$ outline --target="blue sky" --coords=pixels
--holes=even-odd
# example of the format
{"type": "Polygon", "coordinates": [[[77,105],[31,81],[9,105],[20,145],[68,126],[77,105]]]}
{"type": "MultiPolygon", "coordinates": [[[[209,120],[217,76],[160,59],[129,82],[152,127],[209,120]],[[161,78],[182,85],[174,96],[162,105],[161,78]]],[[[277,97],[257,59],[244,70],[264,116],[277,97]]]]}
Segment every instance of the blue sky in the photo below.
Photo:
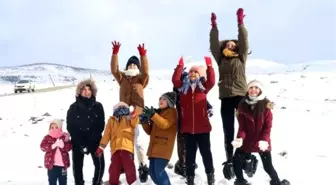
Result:
{"type": "Polygon", "coordinates": [[[281,1],[259,0],[248,1],[244,0],[106,0],[59,0],[55,1],[37,0],[0,0],[0,66],[9,66],[41,62],[49,62],[84,67],[109,70],[111,50],[111,41],[117,40],[122,43],[120,51],[120,64],[122,68],[130,56],[138,53],[136,48],[139,43],[145,43],[148,50],[148,55],[151,68],[174,68],[181,55],[190,56],[195,60],[203,59],[203,55],[210,55],[209,48],[210,13],[214,11],[217,15],[221,39],[233,38],[237,37],[236,8],[243,7],[246,15],[245,23],[249,33],[250,46],[253,53],[249,59],[263,59],[286,63],[290,63],[315,60],[336,60],[336,2],[331,0],[285,0],[281,1]]]}

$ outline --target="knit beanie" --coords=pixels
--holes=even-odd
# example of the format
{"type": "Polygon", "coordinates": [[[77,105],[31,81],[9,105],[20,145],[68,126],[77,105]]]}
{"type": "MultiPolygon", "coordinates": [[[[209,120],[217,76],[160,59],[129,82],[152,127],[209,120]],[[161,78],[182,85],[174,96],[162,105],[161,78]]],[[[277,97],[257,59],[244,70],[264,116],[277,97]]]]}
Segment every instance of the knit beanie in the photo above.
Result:
{"type": "Polygon", "coordinates": [[[49,128],[49,130],[52,124],[56,124],[58,127],[58,128],[62,129],[63,124],[63,120],[59,119],[54,119],[50,121],[49,128]]]}
{"type": "Polygon", "coordinates": [[[140,61],[138,57],[134,56],[133,56],[129,58],[126,65],[126,71],[128,67],[130,64],[135,64],[138,68],[139,70],[140,68],[140,61]]]}
{"type": "Polygon", "coordinates": [[[189,72],[194,71],[196,71],[198,73],[200,77],[206,77],[206,70],[204,66],[202,65],[195,65],[191,67],[189,71],[189,72]]]}
{"type": "Polygon", "coordinates": [[[161,97],[166,99],[168,103],[168,106],[172,108],[175,107],[176,103],[176,97],[177,99],[176,94],[175,92],[167,92],[165,93],[161,96],[161,97]]]}
{"type": "Polygon", "coordinates": [[[252,87],[257,87],[262,91],[263,88],[261,82],[260,82],[256,80],[254,80],[250,81],[247,85],[247,90],[251,88],[252,87]]]}

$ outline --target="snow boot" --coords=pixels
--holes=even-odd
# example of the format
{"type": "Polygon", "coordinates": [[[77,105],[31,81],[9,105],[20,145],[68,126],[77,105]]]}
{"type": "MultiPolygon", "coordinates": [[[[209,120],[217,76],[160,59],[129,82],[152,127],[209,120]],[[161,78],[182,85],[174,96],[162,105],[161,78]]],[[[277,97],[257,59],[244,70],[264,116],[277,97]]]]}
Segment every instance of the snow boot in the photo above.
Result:
{"type": "Polygon", "coordinates": [[[141,183],[143,183],[147,182],[149,173],[149,169],[148,169],[147,165],[144,165],[141,163],[138,170],[139,174],[139,178],[141,183]]]}
{"type": "Polygon", "coordinates": [[[234,183],[234,185],[251,185],[251,183],[250,183],[246,180],[245,179],[241,180],[236,179],[234,183]]]}
{"type": "Polygon", "coordinates": [[[245,159],[243,166],[243,169],[247,176],[251,178],[255,173],[257,169],[258,163],[258,161],[255,155],[251,155],[249,158],[245,159]]]}
{"type": "Polygon", "coordinates": [[[208,174],[207,175],[207,179],[208,185],[215,185],[215,180],[214,173],[210,173],[208,174]]]}
{"type": "Polygon", "coordinates": [[[189,185],[195,185],[194,182],[194,176],[189,176],[188,175],[186,184],[189,185]]]}
{"type": "Polygon", "coordinates": [[[290,182],[288,180],[284,179],[281,181],[271,180],[270,183],[270,185],[290,185],[290,182]]]}
{"type": "Polygon", "coordinates": [[[182,164],[178,161],[175,163],[174,172],[175,173],[182,176],[182,177],[186,177],[186,166],[182,164]]]}
{"type": "Polygon", "coordinates": [[[230,161],[226,161],[228,162],[225,162],[221,165],[224,165],[223,170],[223,174],[226,179],[229,180],[233,179],[235,176],[235,175],[232,162],[230,161]]]}

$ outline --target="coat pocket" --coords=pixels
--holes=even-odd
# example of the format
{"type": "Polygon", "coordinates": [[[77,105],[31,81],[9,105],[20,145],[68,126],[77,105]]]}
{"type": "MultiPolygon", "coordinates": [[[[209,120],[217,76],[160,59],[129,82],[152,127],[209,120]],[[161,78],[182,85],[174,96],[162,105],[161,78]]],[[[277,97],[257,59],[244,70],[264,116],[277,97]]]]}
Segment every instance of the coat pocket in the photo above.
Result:
{"type": "Polygon", "coordinates": [[[152,151],[155,154],[165,154],[167,150],[168,142],[168,138],[166,137],[159,136],[155,136],[153,144],[152,151]]]}

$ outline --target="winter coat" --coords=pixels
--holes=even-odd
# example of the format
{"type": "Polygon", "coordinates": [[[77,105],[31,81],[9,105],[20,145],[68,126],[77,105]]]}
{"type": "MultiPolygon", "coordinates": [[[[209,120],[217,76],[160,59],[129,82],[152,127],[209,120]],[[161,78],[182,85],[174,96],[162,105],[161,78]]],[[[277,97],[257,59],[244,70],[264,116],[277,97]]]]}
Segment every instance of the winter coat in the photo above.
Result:
{"type": "Polygon", "coordinates": [[[176,108],[167,108],[162,110],[161,110],[153,115],[153,116],[150,120],[150,124],[142,124],[143,128],[148,135],[150,135],[150,141],[147,153],[148,158],[161,158],[165,159],[170,160],[174,147],[176,136],[176,129],[178,116],[176,108]]]}
{"type": "Polygon", "coordinates": [[[112,55],[111,62],[111,72],[115,79],[118,83],[120,86],[119,96],[119,100],[126,103],[131,106],[131,105],[136,109],[134,109],[138,116],[139,115],[140,115],[144,106],[144,95],[143,93],[144,89],[147,85],[149,80],[148,65],[148,61],[146,56],[141,56],[140,61],[141,61],[141,65],[140,74],[134,77],[126,76],[123,72],[119,71],[119,68],[118,55],[112,55]]]}
{"type": "Polygon", "coordinates": [[[246,70],[246,64],[248,53],[249,46],[248,45],[248,33],[244,25],[238,25],[238,40],[232,40],[237,44],[238,48],[238,55],[240,56],[229,58],[225,58],[222,52],[226,44],[229,40],[219,41],[219,33],[217,28],[212,28],[210,32],[210,50],[218,65],[219,71],[219,80],[218,84],[219,88],[219,98],[221,99],[229,97],[238,96],[245,96],[247,83],[245,74],[246,70]]]}
{"type": "Polygon", "coordinates": [[[95,152],[99,145],[105,125],[105,115],[103,107],[101,103],[96,100],[97,88],[95,83],[91,80],[86,80],[81,82],[77,85],[76,94],[76,101],[72,104],[70,106],[67,112],[67,119],[66,117],[67,125],[67,129],[70,135],[71,135],[71,139],[74,149],[81,149],[86,146],[89,152],[95,152]],[[80,96],[80,91],[86,84],[90,84],[92,93],[91,99],[87,99],[80,96]]]}
{"type": "Polygon", "coordinates": [[[124,115],[119,122],[116,117],[110,117],[107,124],[101,141],[100,142],[100,146],[104,148],[106,147],[109,142],[110,142],[110,146],[112,154],[119,150],[125,150],[134,153],[134,137],[135,133],[134,130],[137,125],[139,121],[139,117],[137,115],[133,118],[129,118],[129,121],[124,115]]]}
{"type": "Polygon", "coordinates": [[[45,152],[44,160],[44,164],[47,169],[52,169],[54,165],[55,154],[57,149],[59,149],[61,153],[63,162],[64,163],[64,167],[67,168],[70,166],[69,152],[72,148],[72,144],[71,144],[70,140],[65,141],[65,136],[63,136],[59,139],[62,139],[64,143],[64,147],[62,148],[58,148],[52,149],[52,145],[56,142],[57,139],[50,136],[51,135],[46,135],[43,139],[40,145],[40,147],[43,152],[45,152]]]}
{"type": "MultiPolygon", "coordinates": [[[[271,141],[270,136],[272,125],[272,121],[273,117],[271,109],[272,105],[268,100],[265,99],[258,102],[259,105],[265,107],[263,112],[259,112],[256,116],[251,109],[247,109],[240,106],[237,111],[237,119],[239,123],[239,127],[237,135],[237,138],[242,138],[243,140],[242,151],[250,153],[255,152],[261,152],[258,145],[259,141],[263,140],[268,142],[269,146],[267,151],[271,151],[271,141]]],[[[247,105],[244,101],[243,103],[246,107],[247,105]]],[[[244,98],[242,101],[246,100],[244,98]]]]}
{"type": "MultiPolygon", "coordinates": [[[[207,112],[207,94],[213,87],[215,83],[215,75],[214,70],[212,66],[208,66],[206,71],[207,75],[207,80],[202,82],[203,86],[205,87],[205,91],[202,92],[198,85],[193,93],[191,88],[189,88],[186,94],[180,91],[178,95],[179,97],[180,110],[181,114],[180,116],[181,126],[181,132],[184,133],[198,134],[199,133],[207,133],[211,131],[211,127],[209,119],[207,112]]],[[[179,88],[183,86],[183,82],[181,79],[181,75],[183,70],[183,66],[179,65],[176,68],[172,77],[172,81],[175,88],[179,88]]]]}

